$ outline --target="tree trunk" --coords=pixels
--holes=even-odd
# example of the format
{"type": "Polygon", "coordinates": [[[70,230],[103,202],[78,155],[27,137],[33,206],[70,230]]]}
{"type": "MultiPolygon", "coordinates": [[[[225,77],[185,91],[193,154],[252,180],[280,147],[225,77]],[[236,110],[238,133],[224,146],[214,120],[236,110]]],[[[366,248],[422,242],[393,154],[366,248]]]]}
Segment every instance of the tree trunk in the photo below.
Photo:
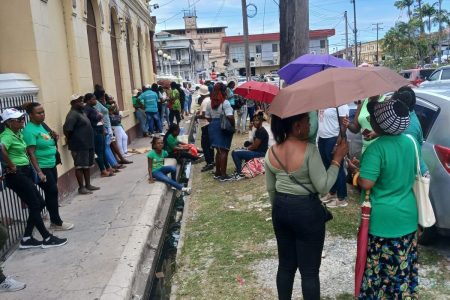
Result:
{"type": "Polygon", "coordinates": [[[418,4],[418,8],[420,24],[420,28],[421,34],[424,34],[424,25],[422,11],[422,0],[417,0],[418,4]]]}
{"type": "Polygon", "coordinates": [[[280,68],[287,64],[299,56],[309,53],[309,0],[280,0],[279,4],[280,14],[279,20],[280,26],[280,68]]]}

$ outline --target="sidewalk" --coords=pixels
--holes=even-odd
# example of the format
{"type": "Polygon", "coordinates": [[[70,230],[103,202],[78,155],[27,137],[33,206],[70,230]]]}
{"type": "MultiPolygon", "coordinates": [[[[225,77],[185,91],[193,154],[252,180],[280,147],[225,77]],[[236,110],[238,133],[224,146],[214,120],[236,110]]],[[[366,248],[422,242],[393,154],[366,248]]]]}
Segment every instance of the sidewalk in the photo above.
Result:
{"type": "MultiPolygon", "coordinates": [[[[141,264],[146,252],[152,251],[152,244],[158,243],[149,239],[159,224],[159,215],[166,196],[170,196],[165,185],[161,183],[149,185],[147,181],[147,160],[145,154],[135,154],[129,158],[134,161],[114,177],[108,178],[93,178],[93,184],[102,188],[88,196],[75,195],[65,201],[60,209],[62,219],[75,224],[75,229],[65,232],[55,232],[56,236],[68,238],[68,244],[62,247],[42,249],[16,250],[4,264],[4,273],[28,284],[24,290],[13,293],[2,293],[1,299],[15,299],[19,300],[34,299],[131,299],[134,285],[138,276],[142,276],[141,264]]],[[[135,141],[129,148],[150,148],[150,138],[143,138],[135,141]]],[[[35,237],[41,237],[35,232],[35,237]]]]}

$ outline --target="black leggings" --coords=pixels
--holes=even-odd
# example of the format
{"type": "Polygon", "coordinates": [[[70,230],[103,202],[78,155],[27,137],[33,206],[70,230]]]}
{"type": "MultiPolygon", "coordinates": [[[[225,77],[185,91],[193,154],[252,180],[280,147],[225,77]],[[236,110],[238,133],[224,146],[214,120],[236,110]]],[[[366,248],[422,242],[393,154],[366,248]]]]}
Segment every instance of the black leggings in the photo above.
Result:
{"type": "Polygon", "coordinates": [[[44,223],[41,216],[41,211],[45,206],[45,202],[34,183],[33,182],[33,172],[30,166],[24,167],[17,167],[17,173],[7,173],[5,180],[7,187],[13,190],[23,202],[27,204],[29,212],[27,223],[24,234],[25,237],[31,237],[35,226],[44,239],[50,236],[50,234],[45,227],[44,223]]]}
{"type": "Polygon", "coordinates": [[[174,120],[172,119],[176,118],[176,121],[178,125],[179,125],[179,124],[181,120],[181,118],[180,111],[176,110],[170,110],[169,113],[169,119],[170,125],[174,124],[174,120]]]}
{"type": "Polygon", "coordinates": [[[51,223],[61,226],[63,222],[60,217],[59,212],[59,206],[58,199],[59,193],[57,184],[58,176],[56,167],[52,168],[41,168],[41,172],[42,171],[46,177],[46,182],[39,183],[39,186],[44,190],[46,206],[50,216],[51,223]]]}
{"type": "Polygon", "coordinates": [[[320,287],[319,272],[321,261],[321,257],[325,235],[325,215],[319,199],[315,196],[300,196],[276,193],[273,205],[272,214],[273,225],[276,237],[278,250],[279,263],[276,282],[277,284],[278,296],[280,300],[291,299],[294,279],[296,271],[298,268],[301,274],[303,299],[308,300],[320,300],[320,287]]]}

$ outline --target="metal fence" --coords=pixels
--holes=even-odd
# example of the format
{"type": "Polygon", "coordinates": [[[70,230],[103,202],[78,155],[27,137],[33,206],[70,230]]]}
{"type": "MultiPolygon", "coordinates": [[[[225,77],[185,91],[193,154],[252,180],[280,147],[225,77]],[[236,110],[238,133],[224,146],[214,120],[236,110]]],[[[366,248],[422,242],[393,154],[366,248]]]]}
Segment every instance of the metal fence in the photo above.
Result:
{"type": "MultiPolygon", "coordinates": [[[[7,229],[9,237],[4,246],[0,251],[0,259],[4,258],[13,251],[20,240],[24,232],[26,225],[26,221],[28,217],[28,211],[14,192],[4,186],[4,181],[0,184],[2,188],[0,194],[0,221],[7,229]]],[[[21,107],[25,102],[35,102],[37,99],[35,94],[22,94],[24,95],[4,96],[0,96],[0,113],[2,113],[5,109],[14,107],[17,108],[21,107]]],[[[42,195],[43,195],[43,191],[39,188],[38,188],[42,195]]]]}

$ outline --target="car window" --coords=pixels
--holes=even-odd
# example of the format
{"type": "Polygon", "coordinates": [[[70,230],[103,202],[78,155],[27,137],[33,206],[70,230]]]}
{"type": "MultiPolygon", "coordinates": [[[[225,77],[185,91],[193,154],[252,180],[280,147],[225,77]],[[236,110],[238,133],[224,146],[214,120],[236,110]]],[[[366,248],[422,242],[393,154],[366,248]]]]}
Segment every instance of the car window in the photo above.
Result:
{"type": "Polygon", "coordinates": [[[427,78],[433,73],[434,69],[426,69],[424,70],[420,70],[420,77],[423,79],[427,78]]]}
{"type": "Polygon", "coordinates": [[[439,80],[440,75],[441,71],[440,69],[439,71],[437,71],[431,75],[428,79],[430,81],[434,81],[439,80]]]}
{"type": "Polygon", "coordinates": [[[405,79],[410,79],[412,72],[405,72],[400,74],[402,75],[405,79]]]}
{"type": "Polygon", "coordinates": [[[419,98],[416,100],[420,100],[416,103],[415,107],[415,111],[421,125],[424,138],[426,140],[439,113],[439,109],[438,108],[434,108],[434,109],[423,104],[425,101],[419,98]]]}
{"type": "Polygon", "coordinates": [[[441,80],[446,80],[450,79],[450,69],[443,69],[442,71],[441,80]]]}

